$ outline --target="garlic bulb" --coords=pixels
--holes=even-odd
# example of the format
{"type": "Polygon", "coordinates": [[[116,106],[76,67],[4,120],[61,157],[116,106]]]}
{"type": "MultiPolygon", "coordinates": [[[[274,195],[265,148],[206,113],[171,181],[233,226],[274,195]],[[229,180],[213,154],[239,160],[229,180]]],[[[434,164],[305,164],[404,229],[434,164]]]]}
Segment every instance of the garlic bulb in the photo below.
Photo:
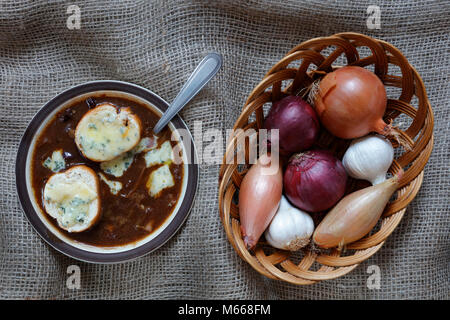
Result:
{"type": "Polygon", "coordinates": [[[349,147],[343,157],[342,163],[349,175],[354,178],[359,179],[366,180],[370,182],[374,185],[381,183],[386,180],[386,174],[393,161],[394,154],[394,150],[390,142],[385,138],[379,135],[370,135],[354,140],[349,147]]]}
{"type": "Polygon", "coordinates": [[[265,233],[265,238],[270,245],[276,248],[293,251],[297,250],[307,245],[314,230],[314,223],[311,217],[307,213],[292,206],[284,196],[282,196],[278,210],[271,222],[265,233]]]}

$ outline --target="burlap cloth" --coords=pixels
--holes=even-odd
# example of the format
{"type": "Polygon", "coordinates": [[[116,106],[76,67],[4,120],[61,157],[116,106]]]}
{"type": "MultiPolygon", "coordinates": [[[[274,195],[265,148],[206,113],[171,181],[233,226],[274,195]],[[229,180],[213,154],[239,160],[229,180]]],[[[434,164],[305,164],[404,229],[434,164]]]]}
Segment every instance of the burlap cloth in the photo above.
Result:
{"type": "Polygon", "coordinates": [[[446,1],[357,1],[216,1],[89,1],[31,1],[2,0],[0,7],[0,298],[61,299],[206,299],[210,298],[263,299],[384,299],[388,298],[449,299],[449,147],[449,49],[450,3],[446,1]],[[132,82],[151,89],[170,102],[205,53],[216,50],[224,56],[224,64],[219,74],[181,114],[192,130],[195,119],[203,121],[203,129],[216,128],[224,131],[232,127],[249,93],[270,67],[295,45],[312,37],[325,36],[344,31],[360,32],[388,41],[400,49],[422,76],[435,114],[435,148],[426,169],[422,187],[400,224],[378,253],[344,277],[308,286],[295,286],[262,277],[238,257],[227,240],[218,216],[217,197],[218,165],[202,165],[196,203],[184,227],[164,246],[154,253],[128,263],[107,266],[82,263],[64,256],[46,245],[34,231],[21,210],[15,189],[14,165],[18,143],[28,123],[41,106],[56,94],[76,84],[97,79],[114,79],[132,82]],[[69,30],[66,26],[67,8],[72,3],[81,8],[81,30],[69,30]],[[366,25],[368,5],[379,5],[381,9],[381,30],[369,30],[366,25]],[[81,267],[81,290],[67,289],[67,267],[73,263],[81,267]],[[379,265],[381,273],[381,289],[367,288],[369,265],[379,265]]]}

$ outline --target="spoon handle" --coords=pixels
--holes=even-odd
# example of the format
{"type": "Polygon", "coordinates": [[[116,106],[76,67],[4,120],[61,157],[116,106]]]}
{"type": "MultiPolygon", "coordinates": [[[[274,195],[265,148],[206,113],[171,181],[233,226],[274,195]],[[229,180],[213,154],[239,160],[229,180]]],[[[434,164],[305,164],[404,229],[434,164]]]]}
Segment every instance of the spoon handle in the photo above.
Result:
{"type": "Polygon", "coordinates": [[[153,129],[153,133],[159,133],[178,112],[209,82],[218,71],[222,64],[222,56],[217,53],[209,53],[199,64],[193,72],[176,97],[169,107],[164,113],[153,129]]]}

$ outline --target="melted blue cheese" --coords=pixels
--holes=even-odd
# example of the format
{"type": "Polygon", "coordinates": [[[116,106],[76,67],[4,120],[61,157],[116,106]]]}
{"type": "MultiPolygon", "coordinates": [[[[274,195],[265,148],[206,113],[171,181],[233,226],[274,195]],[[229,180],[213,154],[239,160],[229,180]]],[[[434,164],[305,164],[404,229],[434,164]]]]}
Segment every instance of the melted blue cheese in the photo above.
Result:
{"type": "Polygon", "coordinates": [[[82,118],[77,126],[76,133],[76,139],[77,145],[86,157],[95,161],[107,161],[112,159],[127,151],[131,150],[140,141],[140,126],[134,115],[127,108],[121,109],[118,113],[114,106],[108,104],[104,104],[97,107],[89,112],[82,118]]]}
{"type": "Polygon", "coordinates": [[[163,189],[171,187],[175,185],[173,177],[167,164],[165,164],[151,173],[146,184],[149,191],[150,196],[154,197],[158,197],[163,189]]]}
{"type": "Polygon", "coordinates": [[[146,152],[153,149],[157,146],[157,141],[158,137],[153,135],[153,137],[152,138],[148,137],[146,137],[140,140],[139,144],[133,149],[133,152],[136,154],[143,152],[146,152]]]}
{"type": "Polygon", "coordinates": [[[154,149],[147,152],[144,157],[146,162],[146,166],[149,167],[160,164],[170,164],[173,160],[174,157],[172,147],[170,141],[167,141],[162,144],[160,148],[154,149]]]}
{"type": "Polygon", "coordinates": [[[106,173],[112,175],[116,177],[121,177],[126,170],[130,167],[134,159],[134,155],[136,155],[131,151],[129,151],[114,159],[109,161],[103,162],[100,165],[101,169],[106,173]]]}
{"type": "Polygon", "coordinates": [[[131,165],[134,160],[134,156],[142,152],[150,150],[156,147],[157,136],[155,136],[152,138],[146,137],[142,139],[136,147],[129,151],[112,160],[103,162],[100,165],[101,169],[106,173],[113,176],[117,177],[121,177],[124,173],[131,165]]]}
{"type": "Polygon", "coordinates": [[[98,173],[99,177],[107,184],[110,189],[110,192],[115,195],[117,195],[120,190],[122,189],[122,183],[118,181],[112,181],[107,179],[102,173],[98,173]]]}
{"type": "Polygon", "coordinates": [[[57,172],[61,170],[65,169],[66,165],[65,160],[63,156],[63,151],[62,149],[58,149],[53,152],[51,157],[49,157],[43,162],[43,166],[54,172],[57,172]]]}
{"type": "Polygon", "coordinates": [[[77,224],[83,224],[87,218],[90,204],[97,199],[97,195],[95,191],[85,183],[80,181],[68,183],[66,182],[50,183],[46,184],[44,191],[44,200],[56,210],[57,216],[55,217],[60,225],[65,228],[69,228],[77,224]]]}

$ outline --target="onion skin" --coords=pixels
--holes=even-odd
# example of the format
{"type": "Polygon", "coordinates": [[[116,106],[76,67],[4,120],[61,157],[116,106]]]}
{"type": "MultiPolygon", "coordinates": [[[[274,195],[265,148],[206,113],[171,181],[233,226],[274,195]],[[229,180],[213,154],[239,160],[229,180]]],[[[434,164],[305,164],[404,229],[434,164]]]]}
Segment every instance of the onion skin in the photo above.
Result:
{"type": "Polygon", "coordinates": [[[259,239],[272,220],[278,209],[282,194],[282,172],[280,167],[272,174],[263,173],[271,164],[271,160],[270,156],[264,155],[252,166],[244,177],[241,184],[239,194],[239,211],[242,235],[245,244],[248,250],[254,248],[259,239]]]}
{"type": "Polygon", "coordinates": [[[323,248],[341,247],[346,244],[359,240],[372,230],[381,216],[387,203],[392,195],[398,187],[399,175],[385,181],[380,184],[362,189],[352,193],[343,198],[325,217],[316,229],[313,235],[313,240],[316,245],[323,248]]]}
{"type": "Polygon", "coordinates": [[[376,132],[383,135],[387,135],[391,133],[392,127],[384,122],[382,118],[385,112],[387,104],[387,97],[385,87],[379,78],[373,73],[363,68],[355,66],[346,66],[326,75],[320,82],[318,90],[314,100],[315,109],[323,126],[331,133],[339,138],[348,139],[358,138],[364,136],[370,132],[376,132]]]}
{"type": "Polygon", "coordinates": [[[292,156],[286,168],[284,175],[284,187],[285,193],[289,200],[297,207],[308,212],[319,212],[330,208],[341,199],[345,192],[347,178],[347,174],[340,160],[333,156],[331,152],[324,150],[314,150],[298,154],[292,156]]]}
{"type": "MultiPolygon", "coordinates": [[[[287,96],[273,104],[265,120],[264,125],[264,129],[279,129],[279,148],[281,155],[288,155],[308,149],[314,144],[318,136],[320,126],[318,118],[313,108],[304,100],[297,96],[287,96]]],[[[270,139],[268,144],[271,144],[270,139]]]]}

